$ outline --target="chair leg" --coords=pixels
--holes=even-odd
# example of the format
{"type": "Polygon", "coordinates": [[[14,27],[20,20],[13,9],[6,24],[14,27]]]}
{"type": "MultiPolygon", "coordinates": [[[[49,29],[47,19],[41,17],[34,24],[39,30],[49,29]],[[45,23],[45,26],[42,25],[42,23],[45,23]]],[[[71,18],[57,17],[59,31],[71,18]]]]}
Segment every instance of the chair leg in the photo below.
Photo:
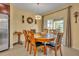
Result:
{"type": "Polygon", "coordinates": [[[57,47],[55,47],[55,56],[57,56],[57,47]]]}
{"type": "Polygon", "coordinates": [[[32,45],[30,45],[30,53],[29,51],[30,55],[32,50],[32,45]]]}
{"type": "Polygon", "coordinates": [[[34,56],[36,56],[36,47],[34,47],[34,56]]]}
{"type": "Polygon", "coordinates": [[[29,42],[27,42],[27,52],[29,49],[29,42]]]}
{"type": "Polygon", "coordinates": [[[62,57],[62,51],[60,46],[60,53],[62,57]]]}
{"type": "Polygon", "coordinates": [[[25,47],[26,49],[26,45],[27,41],[25,39],[25,47]]]}
{"type": "Polygon", "coordinates": [[[44,46],[44,55],[48,54],[46,52],[46,46],[44,46]]]}

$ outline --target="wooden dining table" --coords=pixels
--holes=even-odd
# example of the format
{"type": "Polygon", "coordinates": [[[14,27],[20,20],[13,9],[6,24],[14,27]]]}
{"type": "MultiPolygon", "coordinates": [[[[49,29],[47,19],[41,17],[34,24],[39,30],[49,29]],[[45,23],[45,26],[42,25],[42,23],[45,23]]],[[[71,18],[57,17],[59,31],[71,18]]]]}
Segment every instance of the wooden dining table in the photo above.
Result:
{"type": "Polygon", "coordinates": [[[37,42],[41,42],[45,44],[44,47],[45,53],[43,54],[47,55],[47,50],[46,43],[48,43],[52,41],[54,41],[55,37],[54,34],[48,34],[44,36],[43,35],[35,34],[34,35],[35,41],[37,42]]]}
{"type": "Polygon", "coordinates": [[[34,34],[35,41],[38,42],[47,42],[54,41],[54,37],[55,38],[53,34],[49,34],[45,35],[34,34]]]}

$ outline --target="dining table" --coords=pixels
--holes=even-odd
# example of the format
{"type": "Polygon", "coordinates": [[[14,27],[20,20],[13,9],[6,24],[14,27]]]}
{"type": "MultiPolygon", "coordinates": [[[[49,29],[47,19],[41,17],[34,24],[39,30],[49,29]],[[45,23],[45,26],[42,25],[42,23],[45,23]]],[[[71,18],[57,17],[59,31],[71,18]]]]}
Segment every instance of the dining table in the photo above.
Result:
{"type": "Polygon", "coordinates": [[[35,41],[38,42],[47,42],[54,41],[54,40],[56,37],[56,35],[48,33],[46,35],[34,34],[35,41]]]}
{"type": "Polygon", "coordinates": [[[36,42],[40,42],[44,43],[44,48],[46,52],[43,54],[47,55],[47,49],[46,44],[50,42],[54,42],[54,41],[57,36],[53,34],[47,33],[46,35],[34,34],[34,37],[36,42]]]}

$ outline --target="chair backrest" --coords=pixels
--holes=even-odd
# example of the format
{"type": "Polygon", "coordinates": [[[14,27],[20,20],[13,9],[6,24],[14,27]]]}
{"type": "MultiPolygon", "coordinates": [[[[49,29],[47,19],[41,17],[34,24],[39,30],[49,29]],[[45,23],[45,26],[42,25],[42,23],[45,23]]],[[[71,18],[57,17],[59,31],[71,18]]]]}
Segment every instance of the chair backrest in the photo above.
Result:
{"type": "Polygon", "coordinates": [[[36,30],[35,29],[31,29],[32,32],[35,33],[36,33],[36,30]]]}
{"type": "Polygon", "coordinates": [[[60,43],[61,43],[63,35],[63,33],[58,33],[57,36],[57,42],[60,43]]]}
{"type": "Polygon", "coordinates": [[[40,33],[45,36],[48,32],[48,29],[44,29],[43,32],[40,33]]]}
{"type": "Polygon", "coordinates": [[[53,30],[53,34],[57,35],[57,31],[55,30],[53,30]]]}
{"type": "Polygon", "coordinates": [[[28,38],[28,34],[26,30],[23,30],[24,36],[27,41],[28,38]]]}
{"type": "Polygon", "coordinates": [[[29,31],[28,34],[30,42],[32,45],[35,45],[34,33],[31,31],[29,31]]]}

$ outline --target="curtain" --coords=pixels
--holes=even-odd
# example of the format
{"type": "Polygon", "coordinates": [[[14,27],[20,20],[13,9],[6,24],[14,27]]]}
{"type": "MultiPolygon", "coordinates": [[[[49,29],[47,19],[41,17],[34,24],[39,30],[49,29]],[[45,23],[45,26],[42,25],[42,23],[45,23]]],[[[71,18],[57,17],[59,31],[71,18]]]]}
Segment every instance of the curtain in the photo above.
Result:
{"type": "Polygon", "coordinates": [[[66,46],[70,48],[72,47],[72,43],[71,32],[71,6],[68,7],[67,15],[67,19],[66,32],[66,40],[65,43],[66,41],[66,46]]]}

